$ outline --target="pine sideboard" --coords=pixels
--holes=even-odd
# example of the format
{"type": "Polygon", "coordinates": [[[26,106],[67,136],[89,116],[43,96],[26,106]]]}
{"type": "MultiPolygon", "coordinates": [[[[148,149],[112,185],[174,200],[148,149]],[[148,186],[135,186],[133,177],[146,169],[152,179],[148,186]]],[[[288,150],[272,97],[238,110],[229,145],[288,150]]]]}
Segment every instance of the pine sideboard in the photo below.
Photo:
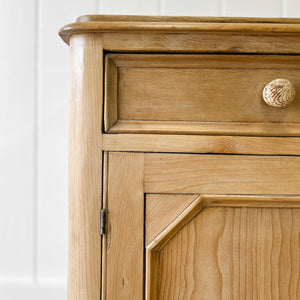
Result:
{"type": "Polygon", "coordinates": [[[108,300],[241,299],[300,299],[300,23],[299,19],[163,17],[90,15],[79,17],[76,22],[61,28],[60,35],[70,47],[71,77],[69,167],[69,223],[68,300],[108,300]]]}

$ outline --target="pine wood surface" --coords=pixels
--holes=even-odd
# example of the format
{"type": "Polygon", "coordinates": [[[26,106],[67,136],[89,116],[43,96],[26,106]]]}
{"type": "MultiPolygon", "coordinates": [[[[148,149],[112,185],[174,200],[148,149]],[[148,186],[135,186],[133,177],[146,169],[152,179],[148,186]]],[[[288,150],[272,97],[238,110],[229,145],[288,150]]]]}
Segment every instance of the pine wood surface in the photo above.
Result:
{"type": "MultiPolygon", "coordinates": [[[[146,299],[197,299],[201,298],[207,299],[296,299],[298,293],[299,271],[299,228],[298,224],[300,220],[299,209],[290,209],[300,207],[299,198],[294,196],[284,197],[240,195],[202,195],[195,200],[174,220],[159,234],[147,248],[146,299]],[[296,268],[292,268],[292,263],[296,264],[296,268]],[[287,266],[284,261],[290,262],[287,266]]],[[[163,195],[151,195],[159,199],[163,195]]]]}
{"type": "Polygon", "coordinates": [[[300,254],[299,243],[300,209],[231,208],[211,208],[203,211],[182,229],[167,245],[161,253],[159,271],[159,299],[200,299],[233,299],[296,299],[300,298],[299,279],[299,260],[300,254]]]}
{"type": "Polygon", "coordinates": [[[179,16],[155,16],[123,15],[84,15],[77,18],[76,22],[201,22],[199,23],[205,22],[214,23],[212,22],[221,23],[268,23],[272,24],[272,23],[295,24],[300,23],[300,18],[269,18],[241,17],[209,17],[179,16]]]}
{"type": "MultiPolygon", "coordinates": [[[[285,33],[273,35],[268,33],[257,35],[250,33],[242,32],[230,33],[226,34],[223,32],[213,32],[185,33],[177,32],[171,33],[165,32],[155,33],[146,31],[138,32],[103,32],[104,50],[118,52],[136,52],[186,53],[226,53],[228,54],[237,53],[276,54],[300,54],[300,39],[299,35],[293,35],[285,33]]],[[[66,37],[63,38],[67,41],[66,37]]]]}
{"type": "MultiPolygon", "coordinates": [[[[101,256],[102,254],[101,261],[101,286],[100,290],[102,299],[106,299],[107,278],[106,273],[107,275],[107,252],[108,238],[107,240],[108,235],[104,234],[102,237],[101,249],[102,251],[101,256]]],[[[102,209],[108,211],[108,170],[109,152],[104,151],[103,154],[103,161],[102,182],[102,209]]],[[[106,221],[106,226],[109,225],[107,219],[106,221]]],[[[109,230],[107,227],[107,232],[109,232],[109,230]]]]}
{"type": "Polygon", "coordinates": [[[189,194],[186,195],[182,194],[173,195],[163,194],[146,194],[146,215],[145,219],[146,225],[145,231],[146,239],[146,246],[166,227],[192,203],[198,196],[189,194]]]}
{"type": "Polygon", "coordinates": [[[193,193],[228,194],[299,194],[300,186],[300,157],[271,156],[250,156],[228,155],[193,155],[145,153],[145,180],[144,187],[146,193],[193,193]]]}
{"type": "Polygon", "coordinates": [[[111,31],[130,31],[185,32],[197,31],[198,32],[212,32],[216,31],[225,32],[238,32],[259,34],[260,33],[298,33],[300,30],[299,19],[268,19],[258,18],[254,19],[230,18],[206,18],[180,17],[176,18],[168,17],[145,17],[142,19],[141,17],[125,16],[116,16],[114,17],[110,16],[102,17],[84,16],[78,19],[79,22],[66,25],[60,30],[60,36],[68,43],[70,36],[76,34],[84,32],[95,33],[111,31]]]}
{"type": "Polygon", "coordinates": [[[300,20],[196,18],[106,17],[81,17],[77,23],[64,27],[60,33],[63,39],[71,45],[71,64],[72,68],[70,114],[70,170],[68,299],[76,300],[121,299],[162,299],[203,298],[253,299],[299,299],[299,200],[300,178],[298,106],[300,102],[296,101],[282,111],[268,107],[262,101],[262,88],[272,79],[286,77],[298,88],[299,59],[297,55],[278,54],[300,54],[300,20]],[[101,239],[99,231],[99,215],[101,207],[108,209],[108,233],[101,239]],[[107,54],[104,62],[103,54],[111,51],[128,53],[107,54]],[[137,52],[156,52],[151,54],[137,54],[137,52]]]}
{"type": "Polygon", "coordinates": [[[143,271],[144,230],[144,200],[143,185],[144,163],[144,154],[128,153],[109,153],[108,168],[108,200],[109,220],[107,242],[107,258],[106,289],[106,300],[121,299],[143,299],[144,282],[143,271]]]}
{"type": "MultiPolygon", "coordinates": [[[[251,136],[282,136],[299,137],[300,133],[300,128],[299,123],[263,123],[219,122],[215,122],[171,121],[159,121],[137,120],[118,120],[106,133],[125,133],[170,134],[209,135],[225,135],[230,137],[230,135],[251,136]]],[[[264,143],[268,143],[268,139],[266,139],[264,143]]],[[[278,144],[276,148],[280,147],[278,144]]],[[[119,136],[121,140],[121,135],[119,135],[119,136]]],[[[274,141],[271,138],[270,141],[274,141]]]]}
{"type": "Polygon", "coordinates": [[[117,122],[117,92],[118,92],[116,84],[118,76],[117,67],[113,60],[108,57],[110,56],[106,55],[105,60],[105,90],[104,103],[105,101],[104,110],[104,127],[105,129],[110,128],[117,122]]]}
{"type": "Polygon", "coordinates": [[[101,256],[101,243],[99,222],[102,194],[102,135],[102,122],[98,122],[102,117],[102,104],[100,100],[103,92],[102,85],[103,71],[102,40],[100,36],[90,35],[78,35],[71,39],[71,77],[70,118],[69,153],[69,241],[68,264],[68,299],[76,300],[83,299],[95,300],[100,298],[101,256]]]}
{"type": "MultiPolygon", "coordinates": [[[[215,127],[215,133],[232,134],[240,134],[269,135],[273,124],[273,134],[284,134],[282,128],[288,133],[289,124],[299,123],[300,96],[296,96],[295,102],[282,109],[275,109],[266,104],[263,100],[263,91],[266,84],[275,78],[288,78],[295,87],[299,89],[298,79],[300,71],[300,62],[299,57],[277,56],[219,55],[173,55],[109,54],[106,59],[108,68],[106,73],[110,74],[106,91],[106,105],[110,113],[105,116],[110,124],[114,124],[118,120],[117,126],[110,132],[126,132],[124,124],[137,125],[136,132],[143,131],[148,126],[150,132],[149,122],[158,121],[155,126],[164,132],[174,133],[171,126],[165,126],[164,122],[172,122],[180,128],[180,122],[197,122],[195,130],[192,123],[189,130],[200,133],[201,125],[203,133],[214,133],[212,128],[215,127]],[[249,123],[253,123],[253,131],[252,131],[249,123]],[[282,122],[288,125],[282,127],[282,122]],[[143,126],[144,120],[148,123],[143,126]],[[108,70],[111,65],[112,70],[108,70]]],[[[298,128],[297,136],[300,134],[300,125],[298,128]]],[[[106,132],[110,129],[107,125],[106,132]]]]}
{"type": "Polygon", "coordinates": [[[230,136],[208,136],[184,135],[150,134],[103,134],[103,149],[109,151],[127,151],[150,152],[160,152],[203,153],[212,153],[243,154],[253,154],[276,155],[300,155],[300,138],[274,137],[250,137],[238,136],[234,137],[230,136]]]}
{"type": "Polygon", "coordinates": [[[160,287],[159,275],[160,261],[160,252],[163,248],[175,234],[187,224],[194,217],[204,208],[204,201],[198,196],[191,204],[187,206],[185,210],[180,214],[165,228],[155,238],[146,248],[146,272],[145,285],[146,299],[149,300],[151,299],[155,300],[157,299],[160,287]]]}
{"type": "Polygon", "coordinates": [[[104,49],[108,51],[136,51],[147,52],[151,51],[162,52],[209,53],[207,52],[240,53],[265,53],[282,54],[289,53],[291,54],[300,53],[299,49],[300,39],[298,33],[300,29],[299,23],[299,19],[285,18],[213,18],[181,17],[159,17],[137,16],[84,16],[79,18],[77,23],[69,24],[63,27],[59,33],[62,39],[67,43],[69,43],[70,36],[81,33],[91,33],[96,34],[103,33],[104,49]]]}
{"type": "MultiPolygon", "coordinates": [[[[177,217],[169,219],[170,223],[166,228],[164,222],[169,216],[162,217],[168,209],[171,198],[181,201],[190,195],[159,195],[151,194],[146,197],[146,210],[148,197],[152,198],[152,213],[155,209],[154,206],[164,207],[156,210],[157,224],[161,224],[161,229],[155,229],[157,235],[147,248],[146,271],[146,283],[147,299],[176,299],[188,295],[189,299],[198,298],[203,296],[213,298],[219,295],[228,295],[234,299],[243,299],[243,294],[259,295],[261,299],[277,288],[280,294],[290,299],[297,289],[297,269],[290,271],[291,277],[284,275],[286,266],[282,261],[297,261],[299,226],[295,225],[294,229],[288,227],[298,223],[299,197],[292,195],[288,196],[215,195],[191,196],[195,200],[186,205],[181,203],[177,208],[186,206],[177,217]],[[189,236],[180,236],[181,232],[188,232],[189,227],[207,210],[217,211],[209,220],[205,219],[196,229],[201,231],[200,237],[186,247],[189,236]],[[283,251],[280,264],[270,253],[265,251],[265,247],[272,247],[272,243],[262,244],[270,227],[276,224],[280,227],[274,231],[274,238],[281,240],[281,245],[276,247],[274,251],[283,251]],[[257,250],[250,258],[236,262],[237,255],[245,257],[244,235],[239,235],[239,227],[249,233],[247,244],[255,245],[257,250]],[[215,250],[215,241],[223,237],[218,228],[231,228],[224,232],[224,243],[215,250]],[[252,227],[243,229],[238,220],[244,225],[244,219],[239,212],[248,217],[247,222],[256,225],[251,234],[252,227]],[[193,266],[184,264],[192,257],[191,250],[196,257],[193,266]],[[275,279],[264,270],[265,266],[273,268],[275,279]],[[231,250],[233,259],[224,262],[231,250]],[[293,233],[294,237],[290,242],[290,234],[285,235],[286,230],[293,233]],[[215,272],[223,272],[221,278],[215,276],[215,272]],[[252,283],[240,276],[252,277],[252,283]],[[220,260],[219,265],[215,266],[215,256],[220,260]],[[283,279],[278,287],[276,277],[283,279]],[[232,223],[236,224],[236,230],[231,230],[232,223]],[[271,217],[271,222],[260,221],[271,217]],[[260,275],[266,279],[261,284],[260,275]],[[278,224],[278,215],[283,219],[278,224]],[[229,247],[232,243],[236,245],[233,249],[229,247]],[[282,238],[276,233],[282,231],[282,238]],[[165,273],[172,274],[172,280],[165,273]],[[240,280],[238,284],[235,283],[236,277],[240,280]],[[173,242],[179,236],[179,242],[173,242]],[[228,284],[222,285],[225,279],[228,284]],[[230,218],[232,214],[238,217],[230,218]],[[232,269],[235,273],[233,279],[232,269]],[[212,286],[219,287],[214,290],[212,286]],[[203,264],[201,259],[205,257],[203,264]],[[187,280],[179,280],[183,277],[187,280]],[[221,262],[220,257],[224,257],[221,262]]],[[[133,296],[139,289],[132,286],[127,295],[122,289],[126,289],[125,281],[129,286],[137,282],[138,269],[143,271],[143,263],[141,258],[142,248],[139,243],[130,239],[140,238],[143,244],[143,226],[135,223],[143,220],[143,194],[147,189],[147,157],[153,154],[145,154],[145,189],[143,189],[143,154],[131,153],[111,153],[108,165],[109,182],[113,185],[108,189],[109,218],[108,251],[114,245],[115,249],[111,256],[109,266],[113,266],[113,270],[108,270],[106,281],[111,290],[107,289],[107,295],[118,295],[117,299],[126,299],[133,296]],[[134,207],[127,208],[126,203],[134,203],[134,207]],[[130,229],[124,228],[129,218],[130,229]],[[135,187],[138,180],[140,187],[135,187]],[[113,237],[114,227],[117,232],[113,237]]],[[[173,167],[168,170],[168,176],[161,167],[159,172],[171,180],[164,181],[164,186],[172,186],[171,174],[181,174],[176,186],[187,177],[192,178],[199,166],[202,170],[203,178],[207,178],[203,161],[183,167],[178,156],[184,159],[197,157],[201,155],[176,155],[179,168],[173,167]]],[[[231,176],[228,165],[238,166],[242,163],[232,163],[236,157],[245,159],[245,156],[229,156],[230,164],[225,163],[224,168],[212,163],[213,172],[219,177],[223,174],[231,176]]],[[[241,178],[248,176],[257,181],[257,174],[244,167],[247,172],[231,178],[237,186],[241,186],[241,178]]],[[[253,191],[263,194],[268,192],[268,177],[259,191],[259,185],[252,185],[253,191]]],[[[168,161],[169,154],[157,154],[150,164],[152,168],[154,161],[168,161]]],[[[282,169],[287,167],[286,162],[276,165],[282,169]]],[[[214,182],[215,190],[220,192],[218,181],[214,182]]],[[[265,166],[258,166],[265,170],[264,177],[269,175],[265,166]]],[[[265,157],[275,161],[283,157],[265,157]]],[[[151,173],[150,178],[157,179],[157,173],[151,173]]],[[[197,193],[205,190],[199,186],[197,193]]],[[[227,156],[219,156],[223,162],[227,156]]],[[[175,212],[170,210],[169,217],[175,212]]],[[[281,173],[282,178],[286,178],[285,174],[281,173]]],[[[156,192],[152,185],[152,192],[156,192]]]]}
{"type": "Polygon", "coordinates": [[[154,53],[150,54],[109,53],[105,56],[118,67],[123,68],[125,67],[136,68],[200,68],[204,69],[208,68],[221,69],[242,69],[246,68],[255,69],[299,69],[300,60],[300,56],[270,55],[241,55],[233,54],[229,55],[203,54],[158,54],[154,53]]]}

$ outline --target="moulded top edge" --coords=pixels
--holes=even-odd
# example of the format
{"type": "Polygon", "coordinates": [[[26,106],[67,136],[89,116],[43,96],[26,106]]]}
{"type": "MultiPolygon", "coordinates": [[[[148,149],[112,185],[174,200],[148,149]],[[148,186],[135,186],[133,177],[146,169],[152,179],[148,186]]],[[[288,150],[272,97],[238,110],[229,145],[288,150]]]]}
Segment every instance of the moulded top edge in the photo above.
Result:
{"type": "Polygon", "coordinates": [[[74,34],[85,33],[117,32],[130,31],[150,31],[167,33],[172,32],[239,32],[255,34],[268,33],[282,33],[291,34],[300,33],[300,18],[247,18],[225,17],[187,17],[165,16],[139,16],[105,15],[88,15],[79,17],[75,23],[69,24],[61,28],[59,34],[66,43],[69,43],[70,36],[74,34]]]}
{"type": "Polygon", "coordinates": [[[287,23],[296,24],[300,24],[300,18],[268,18],[246,17],[210,17],[182,16],[155,16],[133,15],[84,15],[77,18],[76,22],[139,22],[182,22],[213,23],[280,23],[289,24],[287,23]]]}

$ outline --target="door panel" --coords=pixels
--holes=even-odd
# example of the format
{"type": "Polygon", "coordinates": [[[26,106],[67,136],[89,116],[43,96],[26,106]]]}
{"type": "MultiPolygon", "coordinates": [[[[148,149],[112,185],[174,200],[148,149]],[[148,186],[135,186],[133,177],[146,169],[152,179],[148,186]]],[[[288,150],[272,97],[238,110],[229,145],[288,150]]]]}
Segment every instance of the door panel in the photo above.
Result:
{"type": "Polygon", "coordinates": [[[300,251],[299,247],[300,209],[278,208],[215,207],[206,207],[173,234],[172,239],[169,235],[159,237],[160,243],[155,245],[147,254],[149,260],[156,263],[155,267],[147,265],[150,279],[147,299],[270,299],[298,299],[300,295],[299,282],[299,263],[300,251]]]}
{"type": "Polygon", "coordinates": [[[104,197],[109,212],[107,237],[103,239],[105,248],[103,260],[106,272],[103,283],[106,299],[145,299],[149,300],[188,299],[300,299],[300,195],[296,194],[300,186],[300,161],[298,157],[262,156],[164,154],[123,153],[109,153],[107,165],[108,191],[104,197]]]}

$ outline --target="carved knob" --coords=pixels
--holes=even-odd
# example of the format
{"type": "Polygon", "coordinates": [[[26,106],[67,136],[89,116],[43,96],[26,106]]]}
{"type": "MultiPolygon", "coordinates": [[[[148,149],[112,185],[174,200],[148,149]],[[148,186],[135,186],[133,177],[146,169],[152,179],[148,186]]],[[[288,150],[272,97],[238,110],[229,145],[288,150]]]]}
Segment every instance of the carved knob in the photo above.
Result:
{"type": "Polygon", "coordinates": [[[280,78],[281,79],[276,79],[268,83],[265,87],[263,91],[263,98],[265,102],[269,105],[273,107],[284,107],[288,105],[290,103],[294,101],[296,95],[296,91],[294,86],[293,85],[289,80],[280,78]]]}

